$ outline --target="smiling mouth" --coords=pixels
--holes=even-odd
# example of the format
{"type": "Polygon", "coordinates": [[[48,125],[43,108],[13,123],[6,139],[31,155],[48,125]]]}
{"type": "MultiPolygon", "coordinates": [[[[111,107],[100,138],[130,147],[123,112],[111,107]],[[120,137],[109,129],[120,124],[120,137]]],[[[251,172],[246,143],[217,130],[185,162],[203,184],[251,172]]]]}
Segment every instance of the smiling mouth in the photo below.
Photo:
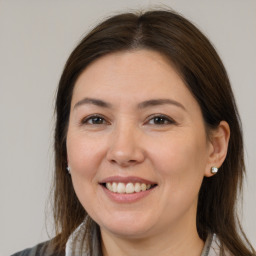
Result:
{"type": "Polygon", "coordinates": [[[109,182],[105,183],[101,183],[102,187],[103,186],[110,191],[114,193],[123,194],[128,194],[137,193],[152,189],[153,188],[157,186],[157,184],[151,184],[141,183],[135,182],[137,183],[128,182],[130,183],[114,182],[109,182]]]}

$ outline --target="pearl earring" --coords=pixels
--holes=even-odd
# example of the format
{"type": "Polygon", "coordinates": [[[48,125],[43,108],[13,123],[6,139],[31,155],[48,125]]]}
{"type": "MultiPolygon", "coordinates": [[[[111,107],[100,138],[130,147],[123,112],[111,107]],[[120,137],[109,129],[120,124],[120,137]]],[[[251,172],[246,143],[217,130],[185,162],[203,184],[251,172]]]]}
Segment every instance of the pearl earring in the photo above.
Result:
{"type": "Polygon", "coordinates": [[[211,169],[211,173],[214,174],[216,174],[218,172],[218,168],[216,167],[212,167],[211,169]]]}
{"type": "Polygon", "coordinates": [[[69,174],[71,173],[70,167],[68,165],[66,168],[69,174]]]}

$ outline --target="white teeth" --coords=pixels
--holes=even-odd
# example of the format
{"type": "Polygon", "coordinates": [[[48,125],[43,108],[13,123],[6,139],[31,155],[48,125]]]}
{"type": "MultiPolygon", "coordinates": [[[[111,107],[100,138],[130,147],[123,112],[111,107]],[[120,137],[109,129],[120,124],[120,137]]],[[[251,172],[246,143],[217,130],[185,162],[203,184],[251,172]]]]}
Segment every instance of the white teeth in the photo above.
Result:
{"type": "Polygon", "coordinates": [[[146,188],[146,184],[142,183],[144,184],[141,184],[141,189],[142,191],[146,191],[147,187],[146,188]]]}
{"type": "Polygon", "coordinates": [[[113,182],[112,185],[112,190],[113,192],[117,192],[117,183],[113,182]]]}
{"type": "Polygon", "coordinates": [[[135,186],[135,192],[140,192],[141,190],[141,188],[140,183],[136,183],[135,186]]]}
{"type": "Polygon", "coordinates": [[[133,183],[128,183],[126,186],[126,193],[134,193],[134,187],[133,183]]]}
{"type": "Polygon", "coordinates": [[[123,194],[124,193],[130,194],[135,192],[137,193],[143,191],[145,191],[151,188],[152,186],[151,184],[139,183],[134,183],[136,184],[130,183],[132,182],[126,184],[119,182],[121,183],[112,182],[114,183],[107,182],[106,184],[106,188],[111,191],[117,193],[123,194]]]}
{"type": "Polygon", "coordinates": [[[106,186],[108,190],[112,191],[113,189],[112,188],[112,184],[110,183],[106,183],[106,186]]]}
{"type": "Polygon", "coordinates": [[[118,183],[117,188],[117,192],[120,193],[125,193],[126,189],[126,187],[124,183],[118,183]]]}

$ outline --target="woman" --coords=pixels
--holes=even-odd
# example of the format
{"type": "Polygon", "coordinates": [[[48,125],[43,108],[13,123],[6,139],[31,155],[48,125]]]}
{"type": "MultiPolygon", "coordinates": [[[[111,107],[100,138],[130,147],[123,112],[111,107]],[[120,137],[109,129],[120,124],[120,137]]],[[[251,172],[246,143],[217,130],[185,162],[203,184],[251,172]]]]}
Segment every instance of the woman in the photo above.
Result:
{"type": "Polygon", "coordinates": [[[243,143],[239,117],[230,84],[224,67],[216,52],[206,37],[191,23],[176,13],[168,11],[152,11],[137,15],[129,13],[115,16],[106,20],[90,32],[80,43],[69,57],[60,80],[56,102],[55,157],[56,170],[55,175],[54,214],[57,236],[52,240],[17,255],[189,255],[193,256],[236,255],[255,255],[255,252],[243,233],[236,216],[236,198],[241,189],[244,172],[243,143]]]}

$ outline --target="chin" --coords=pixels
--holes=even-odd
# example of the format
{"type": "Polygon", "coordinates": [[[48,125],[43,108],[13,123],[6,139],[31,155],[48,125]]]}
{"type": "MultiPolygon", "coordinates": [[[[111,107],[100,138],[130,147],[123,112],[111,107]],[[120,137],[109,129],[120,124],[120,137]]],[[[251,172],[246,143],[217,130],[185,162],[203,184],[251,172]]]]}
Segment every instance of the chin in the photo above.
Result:
{"type": "Polygon", "coordinates": [[[142,214],[139,218],[131,216],[133,215],[128,213],[127,216],[122,215],[117,217],[113,215],[111,219],[109,220],[105,220],[97,222],[103,232],[105,231],[109,233],[111,233],[116,236],[128,238],[132,239],[145,237],[146,234],[149,233],[152,228],[154,220],[150,220],[146,218],[142,214]]]}

